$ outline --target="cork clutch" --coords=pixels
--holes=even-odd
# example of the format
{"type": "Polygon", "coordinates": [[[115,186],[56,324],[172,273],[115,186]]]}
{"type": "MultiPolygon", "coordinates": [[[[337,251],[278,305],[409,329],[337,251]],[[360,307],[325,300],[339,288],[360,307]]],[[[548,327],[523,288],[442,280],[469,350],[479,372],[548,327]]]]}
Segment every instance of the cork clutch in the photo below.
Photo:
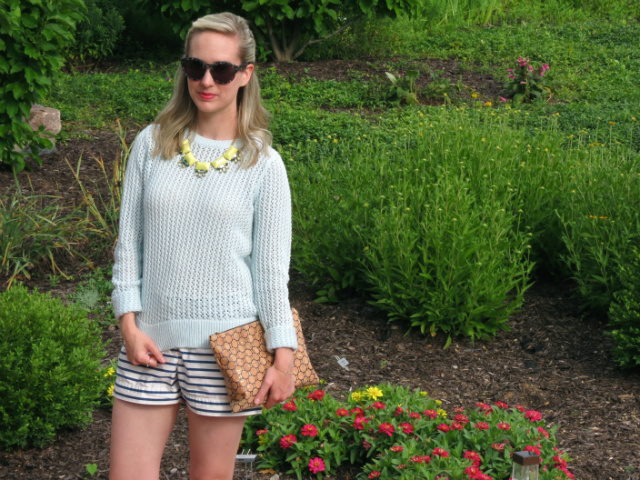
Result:
{"type": "MultiPolygon", "coordinates": [[[[224,377],[233,413],[256,407],[253,402],[261,386],[267,369],[273,365],[274,355],[268,352],[264,338],[264,331],[260,322],[256,321],[245,325],[231,329],[221,333],[215,333],[210,336],[210,344],[224,377]]],[[[310,362],[297,311],[292,309],[294,324],[297,334],[298,348],[294,355],[294,371],[296,388],[317,384],[319,379],[310,362]]]]}

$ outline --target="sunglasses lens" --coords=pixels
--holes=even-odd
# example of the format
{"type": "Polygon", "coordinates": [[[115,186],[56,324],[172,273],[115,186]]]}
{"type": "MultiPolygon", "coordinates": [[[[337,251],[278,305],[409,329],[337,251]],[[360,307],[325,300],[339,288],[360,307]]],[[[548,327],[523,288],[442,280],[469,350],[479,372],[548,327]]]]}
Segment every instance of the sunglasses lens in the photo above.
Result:
{"type": "Polygon", "coordinates": [[[205,74],[206,70],[205,64],[201,61],[197,59],[187,59],[182,61],[182,65],[185,73],[189,77],[195,80],[199,80],[203,78],[205,74]]]}
{"type": "Polygon", "coordinates": [[[217,82],[221,84],[225,84],[229,83],[235,78],[236,70],[232,64],[225,62],[216,62],[212,67],[211,71],[213,79],[217,82]]]}

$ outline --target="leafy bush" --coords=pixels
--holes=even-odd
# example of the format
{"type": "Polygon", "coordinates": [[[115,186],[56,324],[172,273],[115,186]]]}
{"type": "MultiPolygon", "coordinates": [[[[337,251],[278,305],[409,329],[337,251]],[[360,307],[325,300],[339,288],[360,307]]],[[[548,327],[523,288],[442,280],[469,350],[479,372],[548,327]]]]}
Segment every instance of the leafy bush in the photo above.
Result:
{"type": "Polygon", "coordinates": [[[241,447],[258,451],[260,468],[271,468],[301,477],[312,472],[319,478],[335,475],[341,466],[352,465],[361,469],[358,478],[412,479],[416,478],[432,480],[443,474],[449,478],[498,479],[508,478],[512,466],[511,454],[516,451],[529,450],[541,456],[540,480],[555,480],[572,478],[567,468],[568,456],[556,447],[555,427],[547,430],[541,414],[518,405],[511,408],[500,401],[493,405],[478,403],[474,409],[455,408],[451,413],[441,408],[441,402],[428,397],[427,392],[413,391],[407,388],[385,384],[360,389],[352,393],[346,401],[338,401],[324,391],[299,390],[293,399],[247,420],[241,447]]]}
{"type": "Polygon", "coordinates": [[[0,449],[22,448],[30,446],[40,447],[48,443],[61,428],[82,425],[91,421],[91,413],[104,391],[104,384],[99,369],[101,360],[105,355],[98,326],[87,319],[84,309],[73,305],[67,307],[60,300],[38,292],[29,293],[26,287],[19,284],[0,294],[0,397],[0,449]]]}
{"type": "Polygon", "coordinates": [[[87,8],[86,18],[77,25],[75,41],[67,54],[73,57],[79,57],[82,62],[89,59],[99,60],[109,56],[114,50],[125,28],[123,18],[110,0],[84,0],[87,8]]]}
{"type": "Polygon", "coordinates": [[[508,79],[505,85],[506,95],[511,98],[516,105],[540,99],[549,95],[551,90],[546,83],[548,77],[546,74],[549,70],[549,65],[545,63],[537,69],[535,69],[528,58],[519,57],[517,61],[519,67],[507,69],[508,73],[508,79]]]}
{"type": "Polygon", "coordinates": [[[637,246],[633,251],[634,253],[632,261],[627,265],[620,265],[620,279],[623,289],[615,294],[609,313],[609,322],[612,329],[610,333],[616,344],[613,353],[615,361],[624,368],[640,367],[640,250],[637,246]]]}
{"type": "MultiPolygon", "coordinates": [[[[0,162],[8,164],[17,172],[24,168],[25,163],[23,150],[28,147],[51,147],[51,141],[42,135],[42,131],[33,133],[26,120],[30,114],[31,106],[46,96],[51,86],[52,77],[60,70],[63,64],[63,55],[67,48],[73,41],[73,32],[76,23],[83,18],[80,11],[84,9],[83,0],[61,0],[57,1],[33,0],[26,2],[18,0],[3,0],[2,5],[3,13],[0,17],[0,162]]],[[[39,162],[39,155],[34,151],[30,155],[39,162]]]]}

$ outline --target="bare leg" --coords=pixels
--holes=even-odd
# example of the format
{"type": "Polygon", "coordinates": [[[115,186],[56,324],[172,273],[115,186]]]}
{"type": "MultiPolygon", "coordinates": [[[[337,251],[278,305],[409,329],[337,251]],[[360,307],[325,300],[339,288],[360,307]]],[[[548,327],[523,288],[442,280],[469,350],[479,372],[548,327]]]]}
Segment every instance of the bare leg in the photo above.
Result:
{"type": "Polygon", "coordinates": [[[232,480],[235,466],[235,459],[244,426],[245,417],[210,417],[195,414],[191,409],[187,408],[189,425],[190,453],[190,480],[232,480]]]}
{"type": "Polygon", "coordinates": [[[162,454],[176,419],[179,405],[158,406],[142,405],[114,399],[111,432],[110,480],[158,480],[162,454]]]}

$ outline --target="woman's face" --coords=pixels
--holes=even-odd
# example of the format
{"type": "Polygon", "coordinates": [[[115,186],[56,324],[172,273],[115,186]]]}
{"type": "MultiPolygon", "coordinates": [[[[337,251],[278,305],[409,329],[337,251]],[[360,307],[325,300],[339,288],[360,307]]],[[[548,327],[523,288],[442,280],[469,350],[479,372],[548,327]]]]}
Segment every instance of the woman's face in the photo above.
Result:
{"type": "MultiPolygon", "coordinates": [[[[237,72],[233,80],[227,84],[219,84],[214,81],[208,68],[202,79],[198,80],[187,79],[189,93],[199,112],[199,121],[218,120],[230,120],[236,118],[237,108],[236,100],[239,88],[244,86],[249,82],[254,67],[251,63],[244,69],[237,72]]],[[[208,64],[212,64],[216,62],[228,62],[238,67],[242,62],[239,52],[239,41],[237,36],[208,31],[197,33],[191,38],[188,55],[199,59],[208,64]]]]}

